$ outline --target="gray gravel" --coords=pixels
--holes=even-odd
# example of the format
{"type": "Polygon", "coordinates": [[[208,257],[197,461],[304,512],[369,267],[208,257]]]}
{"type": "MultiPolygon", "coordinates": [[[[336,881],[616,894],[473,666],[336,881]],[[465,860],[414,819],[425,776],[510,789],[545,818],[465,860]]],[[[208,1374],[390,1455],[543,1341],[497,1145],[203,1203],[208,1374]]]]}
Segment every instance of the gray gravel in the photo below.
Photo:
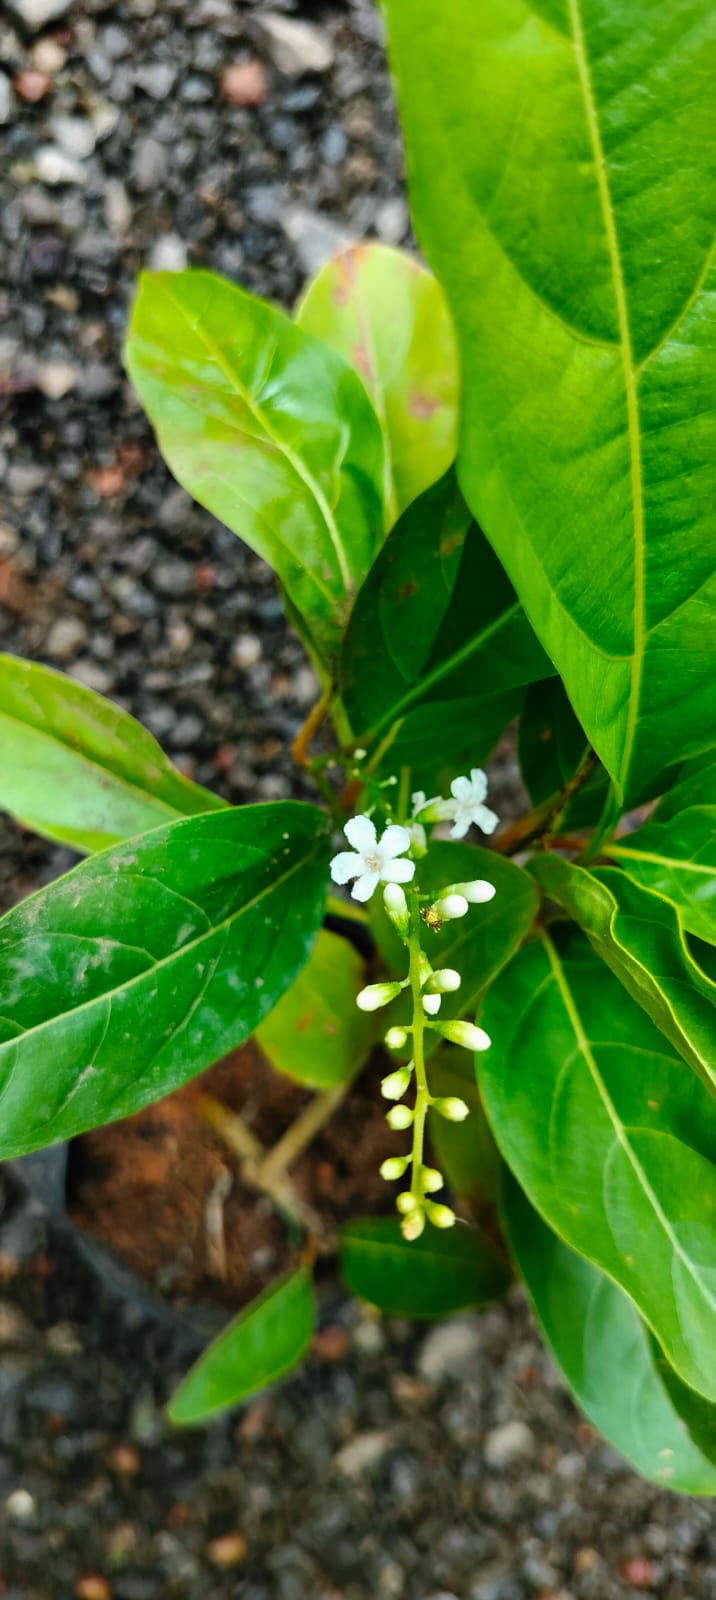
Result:
{"type": "MultiPolygon", "coordinates": [[[[139,715],[183,768],[236,801],[295,792],[286,750],[314,695],[313,675],[284,621],[269,570],[171,482],[120,369],[120,341],[140,266],[209,265],[288,305],[319,260],[345,240],[373,233],[395,244],[409,239],[401,156],[376,14],[366,5],[236,5],[231,0],[13,1],[0,24],[0,247],[0,646],[58,665],[139,715]]],[[[334,1364],[316,1355],[305,1372],[231,1421],[191,1435],[166,1436],[158,1407],[187,1361],[191,1341],[135,1303],[96,1295],[74,1242],[4,1179],[0,1215],[0,1593],[4,1600],[536,1600],[610,1600],[642,1591],[665,1600],[716,1600],[716,1534],[711,1507],[646,1487],[580,1422],[542,1350],[519,1294],[508,1305],[428,1330],[376,1319],[327,1288],[323,1321],[345,1330],[345,1358],[334,1364]]],[[[70,856],[0,825],[0,901],[7,904],[68,864],[70,856]]],[[[514,766],[506,755],[493,794],[514,787],[514,766]]]]}

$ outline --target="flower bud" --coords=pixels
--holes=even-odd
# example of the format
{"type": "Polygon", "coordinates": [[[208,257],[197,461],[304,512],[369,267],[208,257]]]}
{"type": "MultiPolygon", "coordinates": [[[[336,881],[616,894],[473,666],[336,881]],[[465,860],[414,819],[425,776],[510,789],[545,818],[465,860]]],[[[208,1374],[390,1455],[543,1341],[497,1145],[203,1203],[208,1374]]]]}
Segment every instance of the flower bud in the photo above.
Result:
{"type": "Polygon", "coordinates": [[[401,1131],[410,1127],[414,1119],[414,1113],[413,1109],[405,1105],[396,1105],[388,1112],[386,1120],[393,1131],[401,1131]]]}
{"type": "Polygon", "coordinates": [[[463,1100],[455,1096],[437,1097],[432,1103],[435,1111],[450,1121],[461,1122],[469,1115],[469,1108],[463,1100]]]}
{"type": "Polygon", "coordinates": [[[411,855],[417,859],[421,859],[427,854],[427,839],[425,829],[421,822],[413,821],[407,824],[407,830],[410,836],[411,842],[411,855]]]}
{"type": "Polygon", "coordinates": [[[399,1101],[409,1086],[411,1078],[412,1064],[409,1066],[403,1066],[384,1078],[381,1083],[381,1093],[384,1099],[399,1101]]]}
{"type": "Polygon", "coordinates": [[[387,1030],[384,1040],[385,1044],[390,1050],[397,1051],[403,1049],[407,1042],[407,1033],[406,1028],[395,1026],[387,1030]]]}
{"type": "Polygon", "coordinates": [[[465,915],[469,909],[467,899],[460,893],[450,893],[439,899],[432,908],[442,920],[452,920],[457,919],[465,915]]]}
{"type": "Polygon", "coordinates": [[[496,887],[487,880],[477,879],[460,885],[459,890],[470,904],[486,903],[492,900],[496,893],[496,887]]]}
{"type": "Polygon", "coordinates": [[[446,967],[438,970],[432,974],[426,986],[429,994],[439,994],[457,991],[461,984],[461,975],[454,969],[446,967]]]}
{"type": "Polygon", "coordinates": [[[408,1214],[416,1210],[416,1199],[411,1191],[403,1191],[397,1195],[395,1203],[397,1210],[404,1214],[408,1214]]]}
{"type": "Polygon", "coordinates": [[[428,1218],[433,1225],[439,1229],[446,1229],[452,1227],[456,1221],[455,1213],[447,1206],[442,1204],[426,1201],[425,1206],[428,1218]]]}
{"type": "Polygon", "coordinates": [[[436,1193],[444,1187],[444,1180],[442,1174],[436,1169],[430,1168],[426,1166],[422,1168],[421,1177],[421,1186],[424,1194],[436,1193]]]}
{"type": "Polygon", "coordinates": [[[432,975],[433,970],[430,962],[424,952],[421,950],[418,955],[418,963],[419,975],[421,986],[426,984],[432,975]]]}
{"type": "Polygon", "coordinates": [[[383,1161],[379,1170],[382,1178],[386,1181],[390,1182],[399,1180],[404,1174],[409,1164],[410,1157],[407,1155],[403,1157],[390,1157],[383,1161]]]}
{"type": "Polygon", "coordinates": [[[450,1021],[437,1025],[442,1037],[471,1051],[484,1051],[491,1047],[491,1039],[483,1029],[474,1024],[464,1021],[450,1021]]]}
{"type": "Polygon", "coordinates": [[[407,902],[404,891],[398,883],[387,883],[383,892],[383,901],[386,912],[401,938],[407,938],[409,931],[409,916],[407,902]]]}
{"type": "Polygon", "coordinates": [[[441,1004],[441,994],[429,993],[423,995],[422,1001],[424,1010],[427,1015],[432,1017],[438,1014],[441,1004]]]}
{"type": "Polygon", "coordinates": [[[411,1242],[415,1241],[423,1233],[425,1225],[425,1215],[423,1211],[416,1210],[402,1218],[401,1225],[401,1232],[406,1241],[411,1242]]]}
{"type": "Polygon", "coordinates": [[[401,993],[401,985],[396,982],[381,982],[363,988],[357,996],[356,1001],[358,1008],[365,1012],[372,1012],[386,1005],[401,993]]]}

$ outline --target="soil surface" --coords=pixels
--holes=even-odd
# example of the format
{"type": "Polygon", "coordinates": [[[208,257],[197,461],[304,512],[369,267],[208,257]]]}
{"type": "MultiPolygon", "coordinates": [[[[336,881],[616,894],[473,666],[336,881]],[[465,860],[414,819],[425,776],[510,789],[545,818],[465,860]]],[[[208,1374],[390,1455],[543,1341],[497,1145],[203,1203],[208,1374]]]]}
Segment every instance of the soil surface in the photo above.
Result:
{"type": "MultiPolygon", "coordinates": [[[[522,1299],[427,1330],[380,1319],[323,1285],[321,1330],[306,1370],[229,1420],[191,1434],[171,1434],[160,1406],[225,1312],[205,1302],[233,1302],[284,1248],[270,1216],[235,1184],[223,1198],[224,1277],[205,1203],[230,1164],[213,1134],[198,1149],[190,1094],[69,1152],[72,1211],[96,1237],[78,1233],[62,1214],[63,1153],[32,1169],[35,1189],[0,1173],[0,1592],[2,1600],[622,1600],[638,1591],[665,1600],[716,1600],[716,1536],[712,1507],[645,1486],[579,1419],[541,1347],[522,1299]],[[154,1288],[140,1291],[97,1242],[123,1231],[125,1255],[154,1288]],[[178,1155],[186,1164],[186,1194],[165,1184],[178,1155]],[[197,1293],[206,1308],[181,1321],[175,1309],[197,1293]],[[106,1208],[118,1198],[111,1236],[106,1208]]],[[[316,692],[314,675],[288,626],[269,570],[171,481],[121,370],[121,339],[139,269],[207,265],[288,306],[324,257],[347,240],[373,234],[392,244],[410,243],[401,151],[377,13],[366,0],[317,4],[223,0],[8,0],[0,25],[0,647],[56,665],[139,715],[183,769],[235,802],[309,792],[291,771],[288,747],[316,692]],[[277,11],[312,24],[287,62],[275,28],[277,11]]],[[[329,1187],[335,1216],[351,1208],[357,1178],[369,1209],[385,1126],[362,1099],[296,1175],[306,1199],[329,1187]]],[[[71,856],[0,818],[0,908],[72,865],[71,856]]],[[[235,1106],[261,1091],[260,1130],[269,1138],[293,1110],[284,1085],[278,1108],[255,1078],[264,1071],[250,1055],[217,1070],[214,1086],[235,1106]]],[[[492,767],[491,801],[503,814],[516,803],[517,770],[508,744],[492,767]]]]}

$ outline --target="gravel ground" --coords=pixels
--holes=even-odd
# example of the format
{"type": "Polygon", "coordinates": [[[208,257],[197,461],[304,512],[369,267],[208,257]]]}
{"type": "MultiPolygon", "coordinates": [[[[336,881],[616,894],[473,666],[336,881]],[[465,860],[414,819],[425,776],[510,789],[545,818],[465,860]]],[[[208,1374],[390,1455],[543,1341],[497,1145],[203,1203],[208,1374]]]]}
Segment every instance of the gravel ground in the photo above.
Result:
{"type": "MultiPolygon", "coordinates": [[[[373,233],[393,244],[409,240],[400,148],[376,16],[367,3],[302,6],[295,16],[229,0],[9,1],[0,25],[0,242],[0,646],[58,665],[139,715],[183,768],[237,801],[296,793],[286,749],[314,696],[314,676],[284,623],[270,572],[170,481],[120,369],[120,342],[140,266],[209,265],[288,305],[320,259],[346,239],[373,233]],[[300,17],[314,31],[285,30],[300,17]]],[[[166,1436],[158,1407],[190,1355],[193,1336],[98,1287],[72,1237],[5,1178],[0,1196],[0,1503],[0,1594],[6,1600],[447,1600],[604,1600],[641,1591],[666,1600],[716,1600],[716,1535],[711,1508],[646,1487],[579,1421],[542,1351],[521,1301],[427,1331],[377,1320],[325,1290],[324,1331],[306,1371],[232,1421],[188,1436],[166,1436]]],[[[0,825],[0,895],[6,904],[67,865],[68,856],[0,825]]],[[[506,757],[492,787],[498,804],[515,771],[506,757]]]]}

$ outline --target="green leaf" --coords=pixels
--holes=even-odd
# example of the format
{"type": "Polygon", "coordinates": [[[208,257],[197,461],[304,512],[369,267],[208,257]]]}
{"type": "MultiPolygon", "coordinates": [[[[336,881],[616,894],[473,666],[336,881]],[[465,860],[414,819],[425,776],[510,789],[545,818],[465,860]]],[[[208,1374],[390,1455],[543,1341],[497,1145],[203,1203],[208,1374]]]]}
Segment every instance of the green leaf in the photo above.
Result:
{"type": "Polygon", "coordinates": [[[84,853],[98,850],[182,816],[189,816],[224,808],[225,802],[181,775],[148,732],[127,713],[84,686],[51,669],[7,655],[0,655],[0,807],[16,816],[27,828],[84,853]]]}
{"type": "Polygon", "coordinates": [[[321,1090],[349,1082],[366,1058],[384,1026],[380,1014],[361,1012],[356,1005],[356,995],[365,982],[365,966],[359,954],[347,940],[322,929],[307,963],[273,1009],[256,1030],[256,1039],[272,1066],[310,1088],[321,1090]]]}
{"type": "Polygon", "coordinates": [[[413,212],[422,247],[446,292],[458,335],[462,388],[459,475],[467,500],[499,555],[593,745],[627,801],[672,764],[714,742],[713,610],[716,599],[716,454],[713,447],[716,347],[713,217],[716,194],[716,63],[713,0],[654,5],[651,0],[442,0],[386,0],[390,44],[407,147],[413,212]]]}
{"type": "Polygon", "coordinates": [[[311,1274],[303,1267],[277,1280],[240,1313],[199,1358],[177,1390],[168,1406],[168,1418],[177,1426],[199,1424],[225,1411],[275,1381],[296,1366],[310,1346],[316,1323],[316,1304],[311,1274]]]}
{"type": "Polygon", "coordinates": [[[708,942],[716,943],[716,805],[690,808],[680,813],[669,823],[653,822],[618,841],[611,841],[604,845],[604,853],[621,863],[630,878],[665,898],[678,908],[682,925],[689,932],[708,942]]]}
{"type": "Polygon", "coordinates": [[[487,992],[482,1018],[493,1047],[478,1059],[484,1106],[502,1155],[534,1206],[562,1239],[613,1278],[633,1299],[684,1383],[714,1401],[716,1392],[716,1104],[694,1074],[686,1072],[647,1017],[628,997],[576,929],[550,939],[546,935],[522,949],[487,992]]]}
{"type": "Polygon", "coordinates": [[[455,340],[443,291],[435,279],[415,257],[375,242],[351,248],[327,263],[308,286],[295,312],[298,325],[325,341],[355,367],[364,382],[383,428],[386,451],[385,502],[391,523],[425,489],[446,471],[455,458],[458,378],[455,340]]]}
{"type": "Polygon", "coordinates": [[[498,1195],[501,1160],[486,1118],[470,1057],[466,1052],[443,1046],[431,1057],[429,1071],[429,1085],[432,1096],[454,1096],[463,1100],[469,1107],[469,1116],[462,1122],[452,1122],[430,1109],[428,1120],[429,1134],[437,1165],[453,1191],[461,1198],[469,1202],[474,1212],[493,1207],[498,1195]]]}
{"type": "Polygon", "coordinates": [[[716,805],[716,755],[712,749],[681,765],[676,774],[677,782],[661,797],[653,819],[663,823],[678,815],[681,811],[697,806],[716,805]]]}
{"type": "Polygon", "coordinates": [[[231,809],[174,823],[94,856],[4,916],[0,929],[0,1158],[13,1157],[127,1115],[165,1096],[246,1038],[280,997],[306,959],[323,915],[327,837],[326,820],[316,808],[293,801],[231,809]]]}
{"type": "Polygon", "coordinates": [[[129,375],[156,430],[160,447],[177,479],[272,566],[305,625],[318,655],[326,662],[333,656],[347,621],[354,595],[383,539],[383,445],[379,423],[360,379],[340,356],[294,324],[284,313],[209,272],[142,274],[126,352],[129,375]]]}
{"type": "Polygon", "coordinates": [[[512,1255],[524,1280],[541,1331],[578,1404],[592,1423],[643,1476],[676,1492],[716,1495],[716,1408],[682,1384],[664,1359],[631,1301],[605,1274],[559,1239],[544,1223],[510,1175],[505,1173],[502,1208],[512,1255]],[[698,1447],[699,1424],[712,1435],[705,1451],[698,1447]]]}
{"type": "Polygon", "coordinates": [[[504,572],[464,504],[450,472],[409,507],[390,534],[358,595],[339,664],[343,701],[357,738],[364,744],[431,702],[438,727],[450,703],[462,702],[454,709],[458,727],[480,726],[480,700],[490,718],[490,698],[514,690],[552,670],[530,627],[504,572]]]}
{"type": "Polygon", "coordinates": [[[567,910],[587,934],[596,951],[709,1088],[716,1089],[716,987],[697,965],[686,943],[676,909],[657,895],[633,882],[622,872],[609,868],[589,872],[552,854],[535,857],[529,866],[547,894],[567,910]]]}
{"type": "MultiPolygon", "coordinates": [[[[572,709],[560,678],[553,678],[530,685],[527,690],[519,725],[519,760],[524,782],[534,806],[554,800],[579,771],[589,754],[589,743],[572,709]]],[[[597,766],[589,775],[588,779],[567,802],[560,830],[568,832],[594,826],[601,815],[607,795],[608,779],[603,767],[597,766]]]]}
{"type": "Polygon", "coordinates": [[[408,1243],[403,1239],[398,1218],[382,1217],[352,1222],[342,1229],[339,1241],[341,1271],[350,1292],[378,1306],[385,1314],[418,1318],[441,1316],[494,1299],[504,1293],[511,1279],[506,1261],[481,1230],[459,1223],[444,1232],[428,1225],[418,1240],[408,1243]]]}

